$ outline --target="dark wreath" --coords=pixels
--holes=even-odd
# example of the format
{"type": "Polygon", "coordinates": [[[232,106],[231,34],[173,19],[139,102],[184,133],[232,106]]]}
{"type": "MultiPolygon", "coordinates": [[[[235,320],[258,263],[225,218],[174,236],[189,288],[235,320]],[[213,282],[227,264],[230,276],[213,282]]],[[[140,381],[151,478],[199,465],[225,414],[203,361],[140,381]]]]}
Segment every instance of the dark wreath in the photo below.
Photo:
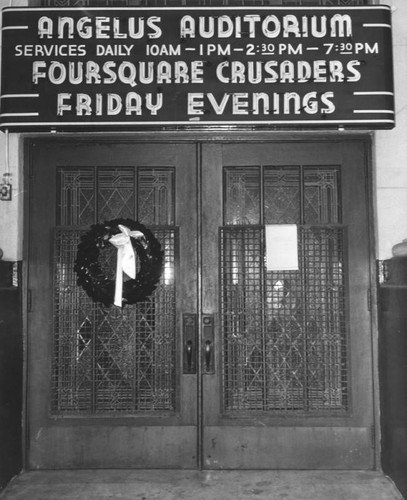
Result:
{"type": "Polygon", "coordinates": [[[125,226],[132,231],[139,231],[144,235],[141,239],[130,238],[134,250],[139,258],[139,269],[135,278],[123,282],[123,305],[132,304],[143,301],[149,297],[156,288],[162,272],[163,260],[163,252],[160,244],[151,231],[139,222],[129,219],[115,219],[101,223],[92,225],[90,230],[82,236],[78,248],[74,269],[77,274],[77,284],[82,287],[93,301],[102,303],[108,307],[114,302],[115,286],[115,280],[107,277],[103,271],[99,261],[100,251],[110,244],[109,239],[113,236],[120,233],[119,225],[125,226]]]}

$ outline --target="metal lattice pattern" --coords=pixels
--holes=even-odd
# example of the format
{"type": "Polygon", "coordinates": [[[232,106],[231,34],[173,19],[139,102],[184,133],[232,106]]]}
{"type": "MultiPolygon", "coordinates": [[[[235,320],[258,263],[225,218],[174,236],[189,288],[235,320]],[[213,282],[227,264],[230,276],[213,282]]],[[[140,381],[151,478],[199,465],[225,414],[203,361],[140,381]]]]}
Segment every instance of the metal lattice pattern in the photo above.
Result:
{"type": "MultiPolygon", "coordinates": [[[[59,168],[58,173],[58,186],[57,227],[55,235],[54,302],[54,354],[52,388],[52,410],[54,414],[117,414],[156,411],[174,411],[176,398],[175,365],[175,253],[177,233],[172,221],[166,219],[158,226],[160,219],[149,215],[175,212],[173,197],[161,194],[173,191],[174,169],[119,168],[93,168],[59,168]],[[144,204],[150,208],[141,212],[148,220],[139,220],[150,225],[164,249],[164,270],[159,286],[151,297],[145,302],[123,308],[105,308],[93,302],[76,283],[76,275],[73,270],[78,244],[84,227],[99,221],[123,217],[134,218],[136,198],[140,201],[143,196],[149,199],[144,204]],[[139,191],[135,197],[137,182],[139,191]]],[[[114,278],[117,251],[113,246],[108,246],[100,253],[99,262],[105,275],[114,278]]]]}
{"type": "Polygon", "coordinates": [[[225,169],[225,202],[224,209],[226,225],[259,224],[263,208],[263,219],[265,224],[325,224],[340,223],[340,205],[338,197],[339,183],[339,169],[335,167],[317,168],[306,166],[274,167],[266,166],[262,167],[241,168],[229,167],[225,169]],[[259,194],[263,192],[263,201],[259,194]]]}
{"type": "Polygon", "coordinates": [[[98,216],[99,220],[109,220],[121,217],[126,218],[132,218],[134,213],[135,199],[135,173],[133,168],[121,168],[110,169],[98,169],[98,182],[97,187],[98,209],[98,216]]]}
{"type": "Polygon", "coordinates": [[[225,227],[221,232],[221,296],[224,349],[224,407],[226,411],[262,411],[330,412],[346,411],[348,404],[344,269],[343,229],[341,223],[340,192],[340,171],[338,167],[289,166],[285,167],[255,166],[248,168],[225,167],[225,227]],[[300,267],[298,271],[267,271],[264,266],[265,251],[264,228],[257,223],[260,219],[265,224],[297,224],[298,230],[300,267]]]}
{"type": "Polygon", "coordinates": [[[257,410],[264,410],[265,370],[264,329],[262,308],[262,250],[261,232],[259,228],[242,227],[221,230],[221,287],[222,293],[221,306],[224,346],[224,398],[226,410],[240,410],[244,409],[257,410]]]}
{"type": "Polygon", "coordinates": [[[227,187],[225,209],[225,224],[229,225],[244,224],[258,224],[260,221],[260,168],[253,167],[249,170],[245,168],[227,168],[224,173],[225,177],[224,184],[227,187]]]}
{"type": "Polygon", "coordinates": [[[328,169],[312,168],[307,168],[304,172],[304,219],[307,224],[321,224],[340,223],[340,218],[338,194],[339,176],[339,170],[335,168],[328,169]]]}
{"type": "Polygon", "coordinates": [[[118,218],[133,218],[135,203],[135,173],[133,168],[83,168],[77,169],[59,168],[59,202],[57,220],[59,225],[89,225],[101,220],[108,220],[118,218]]]}
{"type": "Polygon", "coordinates": [[[175,221],[174,206],[175,208],[174,193],[174,170],[167,168],[144,169],[140,168],[138,175],[138,210],[139,216],[146,224],[161,225],[173,225],[175,221]]]}
{"type": "Polygon", "coordinates": [[[95,212],[96,208],[95,183],[95,170],[90,168],[76,169],[67,169],[61,168],[59,171],[59,184],[58,188],[59,202],[57,213],[57,225],[85,225],[94,223],[95,212]]]}
{"type": "Polygon", "coordinates": [[[264,174],[264,219],[266,223],[270,223],[277,224],[281,223],[292,224],[300,223],[301,219],[300,200],[301,194],[300,169],[297,167],[286,167],[284,168],[266,168],[264,174]]]}
{"type": "MultiPolygon", "coordinates": [[[[121,309],[112,307],[108,309],[95,304],[77,284],[73,267],[78,243],[82,232],[74,229],[58,229],[56,235],[55,253],[56,259],[54,278],[55,302],[54,306],[55,322],[53,386],[53,397],[52,406],[54,414],[134,413],[140,411],[170,411],[175,409],[175,285],[168,275],[161,282],[153,297],[148,301],[121,309]]],[[[165,269],[174,269],[175,230],[159,229],[154,232],[165,249],[165,269]]]]}
{"type": "Polygon", "coordinates": [[[170,168],[138,168],[137,181],[135,169],[131,167],[121,168],[82,168],[78,169],[64,168],[59,168],[59,202],[57,220],[59,225],[88,225],[94,223],[98,220],[109,220],[117,218],[133,218],[136,202],[135,192],[137,183],[138,196],[137,201],[137,211],[139,219],[149,225],[173,225],[175,221],[174,212],[175,203],[174,198],[174,169],[170,168]]]}
{"type": "Polygon", "coordinates": [[[346,409],[348,405],[347,352],[345,288],[343,262],[344,264],[344,250],[343,246],[344,238],[344,228],[311,228],[301,230],[300,247],[300,252],[304,260],[303,278],[306,309],[305,311],[308,371],[308,399],[310,408],[346,409]]]}
{"type": "Polygon", "coordinates": [[[222,303],[222,316],[224,347],[224,410],[229,411],[265,411],[330,412],[347,409],[348,402],[344,274],[343,276],[343,228],[299,228],[300,252],[302,263],[299,271],[268,272],[264,268],[264,229],[259,227],[230,227],[221,229],[222,303]]]}

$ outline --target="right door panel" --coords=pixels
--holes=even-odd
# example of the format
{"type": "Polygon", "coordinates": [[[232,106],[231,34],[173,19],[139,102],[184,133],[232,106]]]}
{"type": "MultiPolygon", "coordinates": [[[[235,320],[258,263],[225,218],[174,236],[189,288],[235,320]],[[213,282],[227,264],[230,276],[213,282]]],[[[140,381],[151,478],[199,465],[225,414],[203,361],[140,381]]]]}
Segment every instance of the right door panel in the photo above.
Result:
{"type": "Polygon", "coordinates": [[[279,143],[204,145],[202,168],[203,218],[202,237],[205,242],[203,256],[203,314],[214,314],[217,330],[217,361],[215,373],[203,373],[204,438],[203,464],[205,468],[368,469],[374,467],[374,451],[371,444],[374,418],[370,313],[366,297],[370,286],[368,205],[366,197],[366,144],[362,141],[326,142],[283,142],[279,143]],[[266,242],[266,226],[272,236],[275,225],[289,225],[297,229],[298,269],[269,269],[265,264],[267,249],[279,243],[274,240],[266,242]],[[219,275],[215,281],[213,260],[217,251],[219,258],[219,275]]]}

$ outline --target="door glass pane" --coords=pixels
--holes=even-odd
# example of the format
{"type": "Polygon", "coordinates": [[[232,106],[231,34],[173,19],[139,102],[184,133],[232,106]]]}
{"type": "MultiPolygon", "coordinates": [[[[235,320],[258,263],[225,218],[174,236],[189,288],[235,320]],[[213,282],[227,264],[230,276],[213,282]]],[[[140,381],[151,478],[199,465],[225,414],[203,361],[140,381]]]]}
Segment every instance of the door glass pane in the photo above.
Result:
{"type": "MultiPolygon", "coordinates": [[[[177,243],[177,228],[173,225],[149,225],[164,249],[164,271],[156,291],[144,302],[120,308],[113,305],[109,308],[93,302],[76,282],[76,275],[73,269],[80,236],[87,230],[80,226],[102,220],[108,217],[135,217],[134,210],[136,169],[125,168],[73,169],[64,168],[59,170],[59,196],[58,211],[61,224],[55,231],[54,296],[54,346],[52,388],[52,411],[54,415],[95,414],[134,414],[141,412],[174,411],[176,398],[175,333],[175,284],[174,279],[175,251],[177,243]],[[80,202],[66,202],[67,198],[73,199],[72,192],[80,202]],[[75,179],[74,190],[71,180],[75,179]]],[[[116,264],[116,248],[108,246],[100,254],[100,262],[106,276],[113,278],[116,264]]],[[[173,212],[173,207],[157,207],[159,213],[168,209],[173,212]]],[[[174,203],[166,198],[159,198],[161,203],[174,203]]],[[[173,185],[173,169],[168,177],[173,185]]]]}
{"type": "Polygon", "coordinates": [[[134,198],[135,176],[133,168],[117,168],[113,169],[99,168],[97,171],[98,182],[97,187],[98,211],[98,220],[102,221],[120,218],[132,218],[134,213],[134,198]]]}
{"type": "Polygon", "coordinates": [[[266,224],[293,223],[291,224],[300,223],[301,218],[300,207],[300,167],[273,168],[267,167],[264,171],[264,221],[266,224]]]}
{"type": "Polygon", "coordinates": [[[224,214],[225,224],[258,224],[260,221],[260,169],[254,166],[252,169],[230,168],[226,168],[224,172],[225,195],[224,214]]]}
{"type": "Polygon", "coordinates": [[[338,196],[339,192],[339,170],[336,168],[306,168],[304,171],[304,222],[307,224],[321,224],[340,223],[340,208],[338,196]]]}
{"type": "MultiPolygon", "coordinates": [[[[255,224],[245,227],[232,224],[221,229],[221,307],[223,347],[223,398],[225,411],[264,411],[303,414],[315,413],[334,414],[348,410],[348,387],[346,313],[344,264],[344,228],[336,223],[341,219],[339,183],[339,169],[328,167],[265,167],[261,169],[264,188],[263,211],[266,223],[297,223],[299,247],[299,271],[268,271],[264,264],[265,255],[264,226],[255,224]],[[298,224],[304,218],[318,225],[312,226],[298,224]]],[[[229,220],[233,220],[232,207],[241,205],[234,199],[234,206],[224,208],[230,211],[229,220]]],[[[234,176],[225,176],[225,182],[234,176]]]]}
{"type": "Polygon", "coordinates": [[[161,225],[170,225],[174,224],[174,209],[175,205],[174,200],[174,173],[173,169],[166,168],[158,169],[148,169],[140,168],[138,175],[138,190],[139,194],[138,201],[138,211],[140,219],[146,224],[161,225]]]}
{"type": "Polygon", "coordinates": [[[95,211],[96,207],[95,194],[95,174],[94,169],[85,168],[77,169],[70,169],[60,168],[58,178],[58,193],[57,224],[62,226],[69,225],[87,225],[95,222],[95,211]]]}

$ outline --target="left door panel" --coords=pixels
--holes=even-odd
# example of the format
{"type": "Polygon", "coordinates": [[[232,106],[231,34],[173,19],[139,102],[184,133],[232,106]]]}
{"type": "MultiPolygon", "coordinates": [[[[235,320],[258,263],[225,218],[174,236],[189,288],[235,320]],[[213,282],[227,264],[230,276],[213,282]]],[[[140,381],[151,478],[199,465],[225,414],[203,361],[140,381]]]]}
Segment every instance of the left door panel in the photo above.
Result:
{"type": "MultiPolygon", "coordinates": [[[[196,254],[195,250],[196,224],[195,210],[196,160],[195,146],[175,144],[136,144],[125,141],[82,142],[37,140],[27,146],[30,169],[30,205],[28,286],[31,297],[28,315],[28,395],[28,467],[33,468],[161,468],[195,468],[197,463],[196,440],[196,374],[184,374],[180,334],[183,315],[196,312],[196,254]],[[80,237],[94,224],[120,218],[138,220],[149,228],[160,242],[164,251],[164,267],[158,287],[146,301],[121,308],[114,306],[106,307],[94,302],[76,283],[76,275],[73,269],[80,237]]],[[[113,246],[98,255],[106,274],[113,273],[116,265],[116,251],[113,246]]]]}

